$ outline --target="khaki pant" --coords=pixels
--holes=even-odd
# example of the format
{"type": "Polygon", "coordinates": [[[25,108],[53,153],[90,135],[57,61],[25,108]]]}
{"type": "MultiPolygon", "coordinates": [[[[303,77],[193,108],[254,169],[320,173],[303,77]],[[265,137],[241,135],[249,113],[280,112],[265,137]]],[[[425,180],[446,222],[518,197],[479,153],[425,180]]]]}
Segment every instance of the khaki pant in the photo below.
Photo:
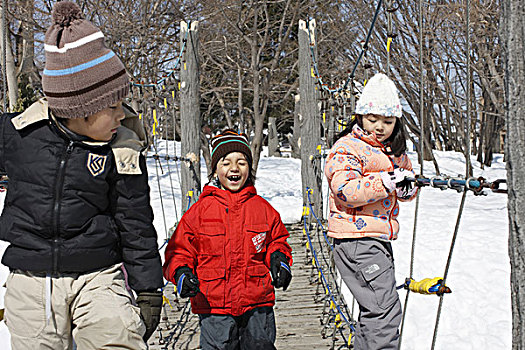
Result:
{"type": "Polygon", "coordinates": [[[119,264],[103,270],[85,274],[63,274],[46,278],[45,274],[34,274],[30,272],[17,270],[11,272],[8,277],[5,298],[5,321],[11,335],[12,350],[73,349],[73,338],[78,350],[97,349],[147,349],[142,337],[146,329],[140,317],[140,310],[132,304],[131,298],[125,287],[124,275],[119,264]]]}

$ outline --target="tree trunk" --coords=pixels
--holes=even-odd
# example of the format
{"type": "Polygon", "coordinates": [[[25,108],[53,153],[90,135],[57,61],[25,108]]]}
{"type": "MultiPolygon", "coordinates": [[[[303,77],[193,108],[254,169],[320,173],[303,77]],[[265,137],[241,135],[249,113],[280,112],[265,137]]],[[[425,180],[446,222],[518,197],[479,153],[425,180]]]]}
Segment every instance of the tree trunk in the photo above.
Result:
{"type": "Polygon", "coordinates": [[[278,157],[281,156],[279,148],[279,141],[277,132],[276,119],[275,117],[269,117],[268,126],[268,156],[274,156],[278,157]]]}
{"type": "Polygon", "coordinates": [[[513,322],[513,350],[521,350],[525,349],[525,284],[525,266],[523,258],[525,254],[525,195],[525,134],[525,94],[523,90],[525,83],[525,58],[523,53],[525,49],[525,3],[521,0],[506,0],[502,2],[503,9],[501,19],[500,33],[502,37],[502,44],[506,58],[505,65],[505,109],[507,124],[507,145],[506,149],[507,161],[509,230],[509,254],[511,265],[511,291],[513,322]]]}
{"type": "Polygon", "coordinates": [[[197,60],[198,54],[198,22],[191,22],[191,27],[189,28],[187,22],[181,21],[181,47],[187,31],[189,31],[185,50],[183,54],[180,72],[181,90],[180,88],[181,132],[181,156],[187,159],[181,169],[182,209],[184,213],[188,207],[198,199],[201,189],[200,167],[201,127],[199,84],[199,64],[197,60]],[[188,194],[191,190],[193,194],[190,202],[188,194]]]}
{"type": "MultiPolygon", "coordinates": [[[[4,34],[4,29],[2,25],[0,25],[0,39],[1,55],[3,56],[5,52],[6,64],[5,68],[7,76],[7,86],[9,103],[8,107],[10,112],[14,110],[18,101],[18,92],[17,71],[10,41],[8,36],[5,49],[4,47],[4,40],[3,42],[4,34]]],[[[3,8],[0,7],[0,13],[3,13],[3,8]]],[[[6,21],[8,20],[6,17],[6,21]]]]}
{"type": "Polygon", "coordinates": [[[305,206],[311,201],[316,215],[321,218],[323,212],[322,208],[321,175],[321,160],[317,147],[320,141],[320,125],[318,105],[318,92],[315,86],[316,81],[311,72],[310,41],[315,41],[315,21],[310,21],[308,29],[306,22],[301,20],[299,23],[299,71],[300,101],[300,111],[302,119],[301,138],[300,146],[301,152],[301,168],[303,192],[303,202],[305,206]],[[307,188],[312,190],[309,202],[307,188]]]}
{"type": "Polygon", "coordinates": [[[300,95],[295,95],[294,99],[295,101],[294,111],[294,115],[293,134],[287,136],[291,149],[291,157],[296,158],[300,158],[300,147],[299,142],[301,134],[300,107],[300,95]]]}

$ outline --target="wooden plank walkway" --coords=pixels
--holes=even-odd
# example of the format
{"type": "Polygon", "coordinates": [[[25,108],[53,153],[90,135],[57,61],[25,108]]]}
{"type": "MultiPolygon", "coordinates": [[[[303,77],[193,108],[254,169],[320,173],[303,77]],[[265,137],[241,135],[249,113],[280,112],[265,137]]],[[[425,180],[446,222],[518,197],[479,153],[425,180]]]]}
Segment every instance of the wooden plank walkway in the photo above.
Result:
{"type": "MultiPolygon", "coordinates": [[[[323,332],[322,321],[328,318],[326,313],[323,317],[323,311],[329,309],[329,305],[325,305],[324,292],[323,287],[316,282],[317,272],[312,273],[312,265],[307,258],[301,225],[286,226],[290,233],[289,243],[292,247],[294,262],[292,267],[293,279],[287,291],[277,290],[275,310],[277,330],[276,348],[280,350],[329,349],[347,349],[345,340],[337,331],[333,341],[332,336],[334,326],[333,322],[327,325],[323,332]],[[324,338],[322,333],[327,334],[324,338]]],[[[149,341],[149,349],[184,349],[188,350],[199,349],[199,338],[200,334],[197,315],[191,313],[188,299],[178,299],[171,284],[165,288],[165,296],[169,299],[171,306],[165,305],[163,316],[158,329],[149,341]]],[[[344,336],[348,337],[348,329],[342,329],[344,336]]]]}

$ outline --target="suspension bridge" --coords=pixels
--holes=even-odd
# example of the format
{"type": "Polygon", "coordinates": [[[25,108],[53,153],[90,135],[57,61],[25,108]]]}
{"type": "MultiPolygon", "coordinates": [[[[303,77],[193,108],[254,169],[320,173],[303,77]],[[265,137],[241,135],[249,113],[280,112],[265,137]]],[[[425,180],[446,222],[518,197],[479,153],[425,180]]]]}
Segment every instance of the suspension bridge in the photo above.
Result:
{"type": "MultiPolygon", "coordinates": [[[[275,307],[277,330],[276,348],[281,349],[332,349],[351,348],[355,322],[353,318],[353,300],[345,300],[341,292],[341,281],[333,264],[331,253],[331,245],[322,222],[311,208],[310,192],[307,188],[308,198],[307,204],[303,209],[303,219],[301,223],[288,226],[291,235],[289,241],[293,249],[294,263],[292,268],[293,278],[290,288],[285,292],[277,290],[275,307]]],[[[136,106],[154,140],[153,144],[162,139],[175,138],[175,113],[171,113],[167,105],[175,100],[176,91],[181,91],[180,81],[174,78],[175,69],[154,83],[133,82],[133,90],[136,106]],[[154,91],[147,95],[148,89],[154,91]]],[[[159,327],[149,342],[150,349],[199,349],[199,333],[198,316],[192,313],[189,300],[178,298],[171,283],[164,288],[164,301],[162,318],[159,327]]],[[[471,177],[470,163],[466,163],[466,177],[450,177],[443,175],[427,178],[423,176],[423,160],[421,156],[421,175],[409,180],[422,187],[429,186],[441,189],[451,189],[465,193],[459,208],[457,222],[442,283],[445,283],[467,191],[478,195],[488,188],[494,192],[505,192],[499,185],[505,182],[501,180],[490,182],[484,179],[471,177]]],[[[322,79],[316,62],[314,41],[308,29],[309,55],[312,73],[308,72],[317,82],[320,91],[328,97],[322,101],[323,111],[329,109],[327,99],[336,96],[335,103],[341,111],[341,120],[347,120],[346,104],[352,112],[355,98],[354,76],[357,66],[366,53],[371,33],[381,5],[379,1],[360,55],[347,80],[337,88],[330,88],[322,79]]],[[[182,61],[185,72],[187,59],[183,59],[190,30],[186,30],[175,65],[178,68],[182,61]]],[[[311,164],[322,163],[322,148],[315,139],[314,149],[318,147],[319,155],[311,151],[304,162],[311,164]]],[[[437,314],[432,348],[434,348],[443,296],[443,292],[440,297],[440,309],[437,314]]],[[[191,164],[192,160],[181,153],[180,157],[174,156],[170,159],[191,164]]],[[[0,190],[8,185],[7,179],[0,179],[0,190]]],[[[169,156],[165,156],[168,173],[171,177],[169,156]]],[[[190,195],[182,205],[190,207],[192,200],[190,195]]],[[[388,53],[392,40],[390,28],[387,46],[388,53]]],[[[466,154],[470,153],[468,141],[465,146],[466,154]]],[[[420,140],[426,140],[422,127],[420,140]]],[[[422,155],[424,146],[422,141],[419,151],[422,155]]],[[[414,224],[414,240],[416,233],[417,220],[414,224]]],[[[468,135],[470,126],[467,120],[466,126],[468,135]]],[[[389,12],[389,26],[391,27],[391,12],[389,12]]],[[[410,267],[410,278],[413,270],[413,262],[410,267]]],[[[325,112],[323,112],[323,126],[325,126],[325,112]]],[[[406,308],[409,293],[407,292],[405,302],[406,308]]],[[[420,113],[422,125],[424,113],[420,113]]],[[[409,287],[407,283],[399,287],[409,287]]],[[[188,192],[186,187],[181,193],[188,192]]],[[[159,156],[155,159],[160,164],[159,156]]],[[[318,171],[323,166],[318,164],[318,171]]]]}

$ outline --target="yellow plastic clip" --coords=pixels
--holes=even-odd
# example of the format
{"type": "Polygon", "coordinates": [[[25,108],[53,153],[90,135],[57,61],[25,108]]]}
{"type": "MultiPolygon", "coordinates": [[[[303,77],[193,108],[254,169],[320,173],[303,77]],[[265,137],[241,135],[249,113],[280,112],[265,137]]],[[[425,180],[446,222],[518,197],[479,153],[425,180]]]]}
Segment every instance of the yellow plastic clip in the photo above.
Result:
{"type": "Polygon", "coordinates": [[[387,52],[391,51],[390,50],[390,46],[393,39],[391,38],[393,37],[388,37],[387,42],[387,52]]]}
{"type": "Polygon", "coordinates": [[[139,113],[139,120],[142,120],[142,113],[139,113]]]}
{"type": "Polygon", "coordinates": [[[367,82],[366,78],[363,83],[363,86],[366,86],[367,82]]]}
{"type": "Polygon", "coordinates": [[[335,305],[333,301],[331,301],[330,304],[330,308],[331,310],[335,309],[335,305]]]}
{"type": "Polygon", "coordinates": [[[189,191],[188,191],[187,195],[190,197],[194,196],[193,195],[193,191],[191,190],[189,191]]]}
{"type": "Polygon", "coordinates": [[[348,344],[347,344],[350,349],[350,347],[352,342],[353,336],[353,335],[351,332],[348,337],[348,344]]]}
{"type": "Polygon", "coordinates": [[[310,215],[309,211],[309,207],[305,206],[303,206],[303,211],[302,216],[308,216],[310,215]]]}
{"type": "Polygon", "coordinates": [[[164,98],[164,106],[166,110],[167,108],[167,100],[168,99],[164,98]]]}
{"type": "Polygon", "coordinates": [[[169,300],[166,296],[163,295],[163,304],[168,304],[171,309],[173,309],[173,308],[169,300]]]}
{"type": "Polygon", "coordinates": [[[341,315],[338,313],[335,318],[335,321],[334,319],[337,328],[339,328],[341,325],[341,315]]]}
{"type": "Polygon", "coordinates": [[[185,61],[184,64],[184,70],[187,70],[187,66],[185,61]]]}
{"type": "Polygon", "coordinates": [[[154,123],[157,124],[158,124],[157,118],[156,109],[153,109],[153,115],[154,123]]]}
{"type": "Polygon", "coordinates": [[[174,99],[175,97],[175,91],[171,91],[172,98],[174,99]]]}
{"type": "Polygon", "coordinates": [[[319,144],[316,148],[316,151],[317,149],[320,155],[322,152],[322,146],[320,145],[319,144]]]}
{"type": "Polygon", "coordinates": [[[422,294],[436,294],[451,293],[450,289],[446,285],[442,285],[443,279],[442,277],[437,277],[433,278],[425,278],[418,282],[410,278],[410,282],[408,286],[408,289],[414,292],[422,294]]]}
{"type": "Polygon", "coordinates": [[[311,195],[313,194],[313,188],[312,190],[311,188],[307,190],[307,193],[311,195]]]}
{"type": "Polygon", "coordinates": [[[311,71],[311,75],[314,79],[315,78],[314,69],[312,66],[311,71]]]}
{"type": "Polygon", "coordinates": [[[178,89],[180,92],[181,88],[181,84],[179,81],[178,85],[178,89]]]}
{"type": "Polygon", "coordinates": [[[323,119],[323,123],[326,123],[326,114],[324,111],[322,115],[323,119]]]}

